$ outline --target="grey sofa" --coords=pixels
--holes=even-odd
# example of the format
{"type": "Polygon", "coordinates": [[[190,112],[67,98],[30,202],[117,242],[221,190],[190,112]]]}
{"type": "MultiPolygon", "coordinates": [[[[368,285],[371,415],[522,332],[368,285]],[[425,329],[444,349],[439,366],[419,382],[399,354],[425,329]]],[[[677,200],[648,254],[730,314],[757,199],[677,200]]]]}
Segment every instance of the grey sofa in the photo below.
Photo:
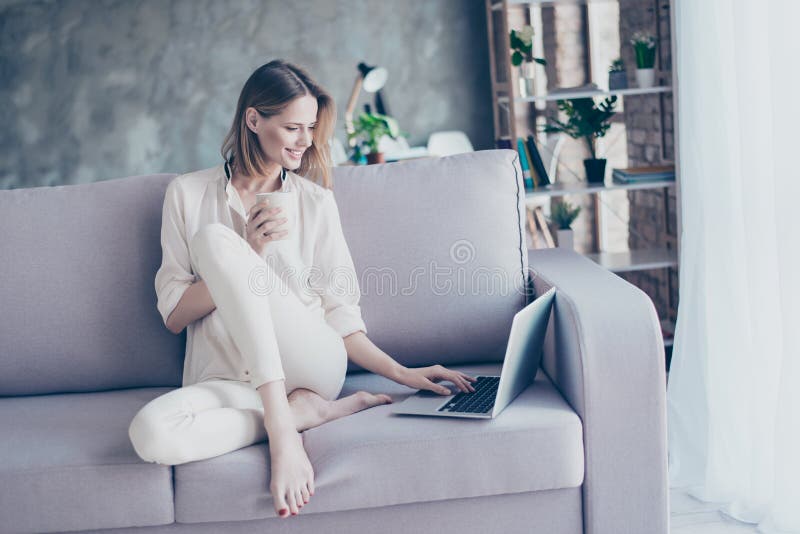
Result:
{"type": "MultiPolygon", "coordinates": [[[[360,277],[363,314],[372,340],[408,367],[439,363],[471,373],[499,372],[512,316],[534,294],[558,287],[542,365],[534,383],[493,421],[392,415],[387,404],[305,431],[304,442],[316,474],[316,494],[297,517],[277,518],[268,493],[269,453],[265,442],[205,461],[172,467],[141,462],[128,440],[128,424],[141,405],[180,385],[186,336],[169,333],[156,310],[153,277],[160,263],[160,228],[163,193],[173,175],[138,176],[89,184],[0,191],[2,277],[0,281],[0,532],[106,531],[123,532],[315,532],[565,533],[610,534],[668,533],[668,500],[663,347],[654,306],[643,292],[574,252],[556,249],[527,252],[524,237],[524,197],[519,166],[514,151],[494,150],[443,158],[334,169],[334,187],[342,223],[360,277]]],[[[413,390],[351,366],[342,396],[359,389],[388,393],[398,402],[413,390]]]]}

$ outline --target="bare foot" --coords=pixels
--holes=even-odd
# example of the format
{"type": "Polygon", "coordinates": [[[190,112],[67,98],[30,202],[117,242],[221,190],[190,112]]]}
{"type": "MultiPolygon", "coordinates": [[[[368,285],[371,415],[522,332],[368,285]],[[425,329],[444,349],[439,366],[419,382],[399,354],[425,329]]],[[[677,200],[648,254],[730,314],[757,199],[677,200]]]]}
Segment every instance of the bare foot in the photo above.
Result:
{"type": "Polygon", "coordinates": [[[385,394],[375,394],[364,391],[359,391],[353,394],[333,401],[326,400],[311,390],[299,388],[292,391],[288,398],[290,407],[299,432],[318,426],[326,422],[349,415],[371,407],[392,402],[391,397],[385,394]]]}
{"type": "Polygon", "coordinates": [[[289,404],[296,426],[295,432],[289,427],[278,432],[274,432],[268,436],[271,461],[271,476],[270,487],[276,512],[281,517],[287,517],[298,514],[303,505],[309,502],[310,496],[314,494],[314,476],[313,469],[303,446],[301,432],[306,429],[315,427],[332,420],[375,406],[392,402],[392,398],[385,394],[374,394],[364,391],[359,391],[346,397],[332,401],[327,401],[311,390],[298,387],[288,397],[289,404]]]}
{"type": "Polygon", "coordinates": [[[312,467],[302,443],[302,436],[295,430],[288,427],[285,431],[274,433],[268,437],[271,462],[271,471],[270,490],[272,494],[276,513],[281,517],[287,518],[291,515],[297,515],[302,507],[314,493],[314,475],[312,467]]]}

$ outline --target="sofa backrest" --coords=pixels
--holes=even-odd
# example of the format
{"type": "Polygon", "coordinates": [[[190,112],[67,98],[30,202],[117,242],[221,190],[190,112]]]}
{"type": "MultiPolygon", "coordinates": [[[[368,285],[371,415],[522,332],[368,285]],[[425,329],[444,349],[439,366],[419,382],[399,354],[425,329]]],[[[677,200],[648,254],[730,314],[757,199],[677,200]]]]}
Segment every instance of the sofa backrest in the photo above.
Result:
{"type": "MultiPolygon", "coordinates": [[[[333,187],[344,231],[360,280],[362,315],[372,341],[404,365],[415,366],[502,360],[513,316],[526,302],[523,272],[527,272],[527,251],[524,235],[525,198],[522,177],[516,152],[509,150],[488,150],[440,158],[429,158],[372,166],[344,166],[334,168],[333,187]]],[[[348,369],[358,369],[351,362],[348,369]]]]}
{"type": "MultiPolygon", "coordinates": [[[[161,262],[160,231],[164,191],[174,174],[124,178],[89,184],[0,191],[0,268],[0,396],[89,391],[154,386],[180,386],[186,334],[175,336],[164,327],[156,307],[154,276],[161,262]]],[[[524,236],[524,187],[515,151],[492,150],[441,158],[424,159],[373,166],[347,166],[334,168],[334,190],[345,235],[359,276],[362,312],[371,340],[402,363],[411,366],[502,360],[513,314],[524,305],[527,264],[524,236]]]]}
{"type": "Polygon", "coordinates": [[[156,309],[154,275],[161,261],[160,236],[161,212],[166,186],[174,175],[165,174],[124,178],[87,184],[0,191],[0,346],[0,395],[13,395],[89,391],[151,386],[180,386],[186,335],[177,336],[166,330],[156,309]]]}

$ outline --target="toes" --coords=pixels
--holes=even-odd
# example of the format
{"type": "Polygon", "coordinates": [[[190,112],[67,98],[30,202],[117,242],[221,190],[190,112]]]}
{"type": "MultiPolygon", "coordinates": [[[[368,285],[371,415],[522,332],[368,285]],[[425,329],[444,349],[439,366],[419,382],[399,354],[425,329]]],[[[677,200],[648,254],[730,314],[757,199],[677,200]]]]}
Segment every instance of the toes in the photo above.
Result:
{"type": "Polygon", "coordinates": [[[310,495],[313,496],[315,491],[314,483],[313,479],[312,479],[308,481],[307,486],[308,490],[310,495]]]}
{"type": "Polygon", "coordinates": [[[275,494],[274,501],[276,509],[277,514],[282,517],[288,517],[290,513],[288,504],[282,495],[278,493],[279,494],[275,494]]]}
{"type": "Polygon", "coordinates": [[[286,495],[286,500],[289,505],[289,510],[292,515],[296,515],[299,511],[299,510],[295,501],[294,491],[288,491],[286,495]]]}
{"type": "Polygon", "coordinates": [[[306,485],[302,485],[300,489],[302,499],[304,504],[309,502],[310,495],[306,485]]]}
{"type": "Polygon", "coordinates": [[[298,488],[295,493],[295,498],[298,508],[299,509],[303,507],[305,503],[302,494],[300,490],[298,488]]]}

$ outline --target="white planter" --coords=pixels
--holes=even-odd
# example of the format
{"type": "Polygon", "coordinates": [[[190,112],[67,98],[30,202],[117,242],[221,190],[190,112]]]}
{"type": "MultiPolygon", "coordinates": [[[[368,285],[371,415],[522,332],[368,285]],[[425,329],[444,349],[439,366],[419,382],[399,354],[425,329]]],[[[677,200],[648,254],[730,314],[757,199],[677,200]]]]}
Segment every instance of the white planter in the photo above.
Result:
{"type": "Polygon", "coordinates": [[[535,96],[535,68],[534,70],[535,63],[531,62],[524,62],[519,65],[519,86],[520,96],[524,98],[535,96]]]}
{"type": "Polygon", "coordinates": [[[566,248],[574,250],[573,233],[573,229],[557,229],[556,234],[557,238],[558,248],[566,248]]]}
{"type": "Polygon", "coordinates": [[[649,88],[654,86],[655,82],[655,68],[643,69],[636,68],[636,77],[637,83],[639,88],[649,88]]]}

